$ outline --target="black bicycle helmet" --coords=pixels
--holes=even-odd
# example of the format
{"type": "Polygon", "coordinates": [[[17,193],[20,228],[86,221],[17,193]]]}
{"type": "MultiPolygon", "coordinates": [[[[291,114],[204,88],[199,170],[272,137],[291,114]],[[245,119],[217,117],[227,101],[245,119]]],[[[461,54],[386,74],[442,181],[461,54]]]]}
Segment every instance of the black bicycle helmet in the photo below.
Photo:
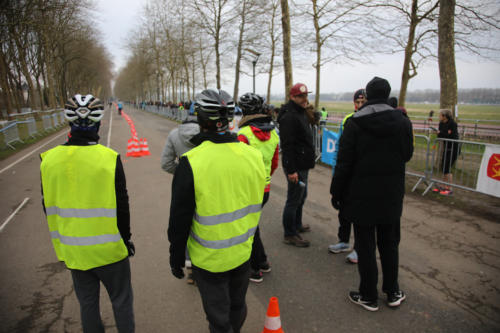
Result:
{"type": "Polygon", "coordinates": [[[264,98],[256,94],[252,93],[246,93],[240,97],[238,102],[238,106],[242,109],[243,115],[249,115],[263,113],[264,109],[263,110],[264,102],[264,98]]]}
{"type": "Polygon", "coordinates": [[[229,121],[232,120],[235,106],[232,97],[226,92],[222,90],[217,91],[211,89],[207,89],[196,95],[194,108],[197,115],[200,126],[211,131],[221,132],[227,130],[229,121]]]}
{"type": "Polygon", "coordinates": [[[86,130],[98,127],[97,124],[99,124],[104,114],[104,105],[99,99],[89,94],[85,96],[77,94],[67,100],[64,111],[65,117],[73,128],[84,130],[86,130]]]}

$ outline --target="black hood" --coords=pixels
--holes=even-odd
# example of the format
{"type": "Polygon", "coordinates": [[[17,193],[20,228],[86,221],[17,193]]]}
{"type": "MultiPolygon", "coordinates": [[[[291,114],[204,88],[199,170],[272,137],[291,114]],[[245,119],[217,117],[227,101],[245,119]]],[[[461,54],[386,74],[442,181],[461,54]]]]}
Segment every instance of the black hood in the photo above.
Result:
{"type": "Polygon", "coordinates": [[[384,103],[372,104],[366,105],[366,104],[353,115],[352,120],[362,129],[372,135],[380,138],[393,136],[400,132],[404,123],[403,114],[400,110],[395,109],[384,103]]]}
{"type": "Polygon", "coordinates": [[[190,142],[196,146],[200,145],[202,143],[207,140],[208,140],[214,143],[220,143],[239,142],[235,133],[229,132],[225,132],[224,134],[220,134],[212,132],[201,132],[191,138],[190,142]]]}

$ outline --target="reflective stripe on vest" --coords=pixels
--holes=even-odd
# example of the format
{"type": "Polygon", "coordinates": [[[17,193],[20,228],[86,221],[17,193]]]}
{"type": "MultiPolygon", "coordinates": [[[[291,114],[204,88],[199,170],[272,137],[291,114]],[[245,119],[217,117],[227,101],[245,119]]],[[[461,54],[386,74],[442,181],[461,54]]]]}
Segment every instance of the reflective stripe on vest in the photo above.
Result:
{"type": "Polygon", "coordinates": [[[65,209],[54,206],[46,208],[46,212],[47,216],[52,215],[59,215],[60,217],[67,218],[71,217],[78,218],[106,217],[115,218],[116,216],[116,209],[106,209],[102,208],[88,209],[73,209],[71,208],[65,209]]]}
{"type": "Polygon", "coordinates": [[[261,211],[262,204],[258,204],[254,205],[251,205],[235,211],[233,212],[212,216],[201,216],[195,211],[194,219],[199,223],[203,225],[214,225],[222,223],[226,223],[234,221],[242,218],[251,213],[255,213],[261,211]]]}
{"type": "Polygon", "coordinates": [[[250,237],[254,236],[257,227],[253,227],[247,231],[247,233],[239,235],[235,237],[229,239],[214,241],[210,241],[202,239],[195,234],[191,230],[190,236],[197,242],[203,246],[210,249],[222,249],[227,248],[246,242],[250,237]]]}
{"type": "Polygon", "coordinates": [[[84,237],[74,237],[64,236],[59,233],[59,231],[52,231],[50,236],[54,239],[59,239],[61,244],[77,246],[84,246],[102,244],[110,242],[117,242],[121,240],[120,234],[100,235],[96,236],[84,237]]]}
{"type": "Polygon", "coordinates": [[[210,272],[222,272],[230,270],[239,266],[249,259],[253,242],[253,238],[260,216],[265,183],[265,170],[262,155],[257,149],[241,142],[221,143],[216,144],[205,140],[201,145],[184,154],[188,158],[193,174],[196,208],[187,245],[191,260],[194,265],[210,272]]]}
{"type": "Polygon", "coordinates": [[[266,168],[266,185],[269,185],[271,181],[271,172],[272,160],[277,147],[279,143],[279,137],[274,129],[270,131],[270,139],[266,141],[262,141],[258,139],[252,131],[250,126],[245,126],[238,131],[238,135],[243,135],[248,139],[249,145],[259,150],[262,154],[265,168],[266,168]]]}
{"type": "Polygon", "coordinates": [[[41,154],[42,162],[40,167],[44,200],[49,228],[54,248],[58,259],[65,262],[66,266],[71,269],[86,270],[117,262],[127,257],[128,253],[117,226],[115,182],[116,162],[118,154],[114,151],[101,145],[92,145],[88,146],[59,146],[41,154]]]}

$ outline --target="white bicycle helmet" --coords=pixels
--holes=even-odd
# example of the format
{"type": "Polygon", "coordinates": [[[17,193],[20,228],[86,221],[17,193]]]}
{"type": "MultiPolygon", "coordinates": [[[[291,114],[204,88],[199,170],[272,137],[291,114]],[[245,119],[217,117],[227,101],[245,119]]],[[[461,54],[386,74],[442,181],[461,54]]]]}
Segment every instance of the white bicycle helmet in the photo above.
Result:
{"type": "Polygon", "coordinates": [[[73,128],[88,129],[96,126],[101,120],[104,114],[104,105],[99,99],[90,94],[83,96],[81,94],[77,94],[66,101],[64,112],[65,117],[73,128]]]}

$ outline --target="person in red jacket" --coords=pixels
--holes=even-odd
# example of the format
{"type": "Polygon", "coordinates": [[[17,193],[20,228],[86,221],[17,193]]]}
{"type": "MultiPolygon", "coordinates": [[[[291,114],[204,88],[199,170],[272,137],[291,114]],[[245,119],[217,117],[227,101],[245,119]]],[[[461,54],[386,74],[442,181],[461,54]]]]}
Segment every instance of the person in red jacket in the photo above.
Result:
{"type": "MultiPolygon", "coordinates": [[[[263,207],[269,198],[271,176],[278,166],[279,154],[279,138],[272,122],[272,117],[268,115],[264,106],[264,99],[259,95],[252,93],[246,93],[240,97],[238,104],[243,113],[243,117],[239,123],[238,140],[252,146],[257,149],[262,153],[267,174],[266,183],[262,205],[263,207]]],[[[269,272],[271,271],[260,235],[259,227],[258,226],[254,236],[254,241],[250,259],[251,271],[250,281],[259,283],[263,281],[262,272],[269,272]]]]}

